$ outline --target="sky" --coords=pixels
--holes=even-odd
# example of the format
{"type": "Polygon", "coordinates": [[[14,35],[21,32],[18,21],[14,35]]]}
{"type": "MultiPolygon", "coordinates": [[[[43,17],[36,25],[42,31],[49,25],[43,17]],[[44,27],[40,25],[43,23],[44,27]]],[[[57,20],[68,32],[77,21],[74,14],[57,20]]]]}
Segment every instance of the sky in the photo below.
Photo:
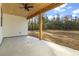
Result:
{"type": "Polygon", "coordinates": [[[57,14],[59,14],[61,18],[63,16],[70,15],[68,16],[72,15],[72,17],[76,17],[75,16],[79,17],[79,3],[67,3],[65,4],[64,4],[60,6],[50,10],[49,11],[45,13],[48,17],[50,20],[53,16],[57,17],[57,14]]]}

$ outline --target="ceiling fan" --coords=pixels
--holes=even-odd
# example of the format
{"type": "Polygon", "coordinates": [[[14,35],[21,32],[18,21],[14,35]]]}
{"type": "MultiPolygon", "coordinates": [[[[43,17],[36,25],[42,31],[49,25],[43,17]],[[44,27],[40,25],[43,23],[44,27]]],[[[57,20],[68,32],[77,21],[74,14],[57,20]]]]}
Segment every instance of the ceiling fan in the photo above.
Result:
{"type": "Polygon", "coordinates": [[[33,8],[35,6],[32,6],[27,3],[22,3],[22,6],[24,6],[19,8],[24,8],[25,10],[30,11],[30,8],[33,8]]]}

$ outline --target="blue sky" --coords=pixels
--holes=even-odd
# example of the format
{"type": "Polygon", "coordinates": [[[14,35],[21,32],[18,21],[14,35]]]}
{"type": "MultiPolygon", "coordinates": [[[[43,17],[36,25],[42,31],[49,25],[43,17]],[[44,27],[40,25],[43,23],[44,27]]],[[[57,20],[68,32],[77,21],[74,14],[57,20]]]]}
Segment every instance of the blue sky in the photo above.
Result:
{"type": "Polygon", "coordinates": [[[67,3],[65,4],[64,4],[51,10],[50,10],[44,14],[47,14],[48,18],[51,19],[53,15],[54,16],[56,17],[58,13],[61,17],[67,15],[72,15],[74,18],[75,16],[79,17],[79,3],[67,3]]]}

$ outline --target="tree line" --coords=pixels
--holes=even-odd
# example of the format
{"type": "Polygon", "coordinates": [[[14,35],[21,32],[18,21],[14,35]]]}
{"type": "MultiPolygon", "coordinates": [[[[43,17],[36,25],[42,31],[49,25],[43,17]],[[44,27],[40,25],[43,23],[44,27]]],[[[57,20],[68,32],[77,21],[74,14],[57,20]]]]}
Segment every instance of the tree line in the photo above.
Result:
{"type": "MultiPolygon", "coordinates": [[[[64,30],[79,30],[79,19],[76,15],[74,18],[72,17],[65,16],[60,18],[59,14],[57,17],[53,17],[53,18],[49,20],[50,19],[46,16],[42,16],[42,22],[43,20],[42,27],[43,25],[43,30],[50,29],[64,30]]],[[[30,21],[29,19],[29,30],[38,30],[39,28],[39,17],[37,17],[33,19],[30,21]]]]}

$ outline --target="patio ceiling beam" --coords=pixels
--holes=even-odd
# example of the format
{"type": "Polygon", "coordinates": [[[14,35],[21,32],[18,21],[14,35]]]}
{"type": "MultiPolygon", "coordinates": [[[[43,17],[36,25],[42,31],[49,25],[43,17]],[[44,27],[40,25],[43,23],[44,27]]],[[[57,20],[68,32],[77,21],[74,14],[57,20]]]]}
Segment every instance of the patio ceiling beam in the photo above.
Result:
{"type": "Polygon", "coordinates": [[[49,10],[57,7],[65,3],[50,3],[49,5],[39,10],[32,14],[28,16],[27,15],[27,19],[31,18],[41,13],[45,12],[49,10]]]}

